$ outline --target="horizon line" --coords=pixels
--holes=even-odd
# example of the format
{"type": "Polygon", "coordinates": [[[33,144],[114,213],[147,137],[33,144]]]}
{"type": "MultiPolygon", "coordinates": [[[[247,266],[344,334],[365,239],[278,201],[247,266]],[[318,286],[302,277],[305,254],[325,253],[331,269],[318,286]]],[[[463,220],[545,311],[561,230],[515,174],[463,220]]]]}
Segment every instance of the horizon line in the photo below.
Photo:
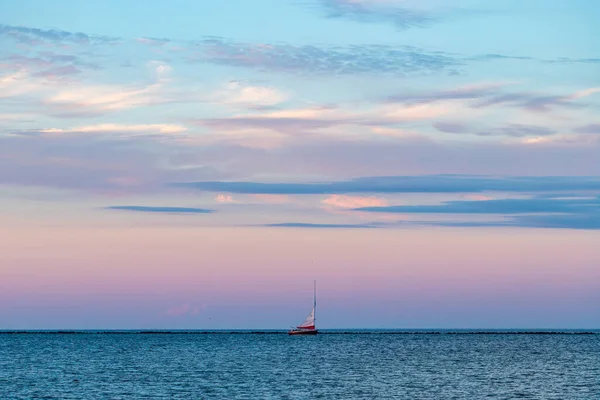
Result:
{"type": "MultiPolygon", "coordinates": [[[[373,329],[357,328],[353,329],[347,328],[339,328],[337,329],[327,329],[319,330],[319,333],[326,334],[424,334],[432,335],[439,334],[600,334],[600,328],[536,328],[532,329],[524,328],[506,328],[484,329],[460,328],[450,329],[438,328],[434,329],[420,328],[387,328],[373,329]]],[[[0,334],[287,334],[288,329],[1,329],[0,334]]]]}

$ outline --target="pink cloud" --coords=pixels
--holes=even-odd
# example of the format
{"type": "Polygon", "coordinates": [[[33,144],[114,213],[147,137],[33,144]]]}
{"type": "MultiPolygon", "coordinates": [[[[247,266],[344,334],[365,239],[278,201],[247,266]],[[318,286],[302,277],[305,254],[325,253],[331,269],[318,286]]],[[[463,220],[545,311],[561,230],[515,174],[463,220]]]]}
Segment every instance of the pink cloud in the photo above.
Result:
{"type": "Polygon", "coordinates": [[[234,203],[235,201],[231,195],[219,194],[213,199],[217,202],[222,203],[234,203]]]}
{"type": "Polygon", "coordinates": [[[236,81],[232,81],[227,84],[226,88],[214,94],[211,98],[221,104],[247,107],[266,106],[272,106],[284,102],[288,97],[286,94],[272,87],[254,86],[248,86],[236,81]]]}
{"type": "Polygon", "coordinates": [[[158,133],[165,134],[174,134],[181,133],[187,130],[187,128],[181,125],[173,124],[135,124],[131,125],[123,124],[98,124],[94,125],[81,126],[67,129],[62,129],[54,128],[39,130],[43,133],[53,134],[74,133],[90,133],[94,134],[111,133],[128,133],[141,135],[145,133],[150,134],[154,134],[158,133]]]}
{"type": "Polygon", "coordinates": [[[349,208],[372,207],[379,207],[388,205],[387,201],[384,199],[371,196],[367,197],[356,196],[338,195],[332,195],[321,201],[325,205],[337,208],[349,208]]]}
{"type": "Polygon", "coordinates": [[[385,199],[372,196],[358,196],[336,195],[332,195],[321,201],[325,210],[333,214],[357,217],[364,220],[373,221],[395,222],[399,220],[409,219],[404,215],[397,214],[377,213],[366,212],[351,210],[355,208],[368,207],[380,207],[389,205],[388,201],[385,199]]]}

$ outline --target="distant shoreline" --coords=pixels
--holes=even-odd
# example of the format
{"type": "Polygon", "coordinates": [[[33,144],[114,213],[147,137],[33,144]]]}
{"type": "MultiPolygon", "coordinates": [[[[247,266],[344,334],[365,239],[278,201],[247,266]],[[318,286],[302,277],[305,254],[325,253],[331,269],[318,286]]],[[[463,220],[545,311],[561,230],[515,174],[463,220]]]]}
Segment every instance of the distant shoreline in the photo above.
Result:
{"type": "MultiPolygon", "coordinates": [[[[318,334],[333,335],[591,335],[600,334],[600,330],[321,330],[318,334]]],[[[160,334],[215,335],[229,335],[233,334],[254,335],[286,335],[288,331],[282,330],[0,330],[0,335],[44,334],[61,335],[83,334],[88,335],[121,334],[147,335],[148,334],[160,334]]]]}

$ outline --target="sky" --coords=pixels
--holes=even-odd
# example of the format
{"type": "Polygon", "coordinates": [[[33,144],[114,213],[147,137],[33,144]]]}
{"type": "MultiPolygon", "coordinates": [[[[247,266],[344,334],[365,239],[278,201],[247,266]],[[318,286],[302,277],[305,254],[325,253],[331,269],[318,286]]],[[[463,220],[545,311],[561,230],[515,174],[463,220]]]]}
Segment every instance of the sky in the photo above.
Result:
{"type": "Polygon", "coordinates": [[[0,3],[0,329],[284,329],[302,322],[312,306],[312,280],[318,284],[318,328],[600,328],[600,93],[599,2],[592,0],[477,1],[473,0],[307,0],[137,1],[22,0],[0,3]]]}

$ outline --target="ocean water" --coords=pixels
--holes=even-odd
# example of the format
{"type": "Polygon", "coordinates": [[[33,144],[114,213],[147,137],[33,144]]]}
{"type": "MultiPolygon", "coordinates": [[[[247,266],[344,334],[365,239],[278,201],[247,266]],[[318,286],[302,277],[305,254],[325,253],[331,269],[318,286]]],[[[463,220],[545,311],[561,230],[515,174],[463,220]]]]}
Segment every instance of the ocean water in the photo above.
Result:
{"type": "Polygon", "coordinates": [[[394,399],[600,399],[600,335],[472,334],[323,334],[312,337],[293,337],[283,334],[167,334],[29,334],[0,334],[0,399],[394,399]]]}

